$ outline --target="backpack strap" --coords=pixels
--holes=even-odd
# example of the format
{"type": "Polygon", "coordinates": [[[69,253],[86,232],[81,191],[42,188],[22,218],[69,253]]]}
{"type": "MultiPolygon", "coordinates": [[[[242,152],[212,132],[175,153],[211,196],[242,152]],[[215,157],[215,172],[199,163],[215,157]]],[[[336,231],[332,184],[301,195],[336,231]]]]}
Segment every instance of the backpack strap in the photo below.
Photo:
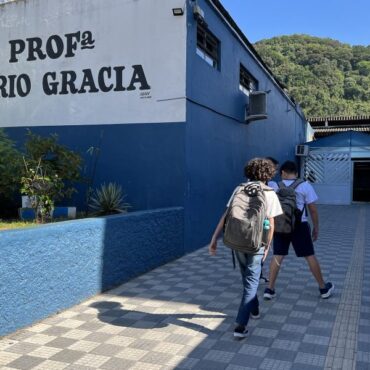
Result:
{"type": "Polygon", "coordinates": [[[290,185],[288,186],[292,188],[295,189],[301,184],[305,182],[305,181],[301,179],[297,179],[290,185]]]}
{"type": "Polygon", "coordinates": [[[267,185],[267,184],[260,181],[248,181],[247,183],[243,183],[238,186],[243,186],[245,187],[249,185],[255,184],[260,186],[262,190],[267,191],[273,191],[273,189],[267,185]]]}
{"type": "Polygon", "coordinates": [[[287,187],[283,181],[279,181],[278,184],[279,189],[284,188],[286,188],[287,187]]]}
{"type": "Polygon", "coordinates": [[[261,187],[263,191],[274,191],[274,189],[273,189],[266,184],[265,183],[261,183],[261,187]]]}
{"type": "MultiPolygon", "coordinates": [[[[301,179],[297,179],[289,186],[291,187],[295,190],[299,185],[305,182],[305,180],[301,179]]],[[[302,216],[304,213],[307,218],[308,216],[308,214],[306,204],[304,204],[304,207],[302,211],[302,216]]]]}

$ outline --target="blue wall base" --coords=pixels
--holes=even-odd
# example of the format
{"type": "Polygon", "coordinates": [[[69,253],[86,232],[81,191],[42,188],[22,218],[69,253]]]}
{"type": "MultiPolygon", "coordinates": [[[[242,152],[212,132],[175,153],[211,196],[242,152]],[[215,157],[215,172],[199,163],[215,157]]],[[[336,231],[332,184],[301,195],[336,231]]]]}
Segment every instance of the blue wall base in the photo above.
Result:
{"type": "MultiPolygon", "coordinates": [[[[52,218],[56,218],[75,219],[76,217],[76,207],[55,207],[52,213],[52,218]]],[[[26,221],[31,220],[35,220],[35,213],[34,209],[30,208],[20,208],[19,211],[19,216],[21,220],[25,220],[26,221]]]]}
{"type": "Polygon", "coordinates": [[[182,207],[176,207],[103,217],[60,222],[29,228],[2,231],[0,237],[0,270],[2,274],[0,288],[0,337],[31,324],[59,311],[72,306],[96,294],[116,286],[132,278],[180,257],[184,254],[184,214],[182,207]]]}

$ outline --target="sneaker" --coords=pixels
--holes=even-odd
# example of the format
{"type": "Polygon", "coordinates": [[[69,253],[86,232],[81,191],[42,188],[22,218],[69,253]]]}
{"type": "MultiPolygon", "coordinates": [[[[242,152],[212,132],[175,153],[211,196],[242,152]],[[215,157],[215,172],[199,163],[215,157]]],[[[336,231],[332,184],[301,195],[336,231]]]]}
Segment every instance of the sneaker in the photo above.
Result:
{"type": "Polygon", "coordinates": [[[321,298],[325,299],[329,298],[334,290],[334,286],[331,282],[327,282],[325,285],[325,288],[321,289],[319,289],[320,291],[321,298]]]}
{"type": "Polygon", "coordinates": [[[276,295],[275,290],[267,288],[266,288],[264,292],[264,299],[267,300],[271,300],[271,299],[276,297],[276,295]]]}
{"type": "Polygon", "coordinates": [[[255,312],[251,312],[250,315],[251,318],[254,319],[259,319],[260,317],[260,312],[258,307],[257,310],[255,312]]]}
{"type": "Polygon", "coordinates": [[[248,335],[248,331],[244,325],[238,325],[234,330],[234,337],[237,338],[246,338],[248,335]]]}

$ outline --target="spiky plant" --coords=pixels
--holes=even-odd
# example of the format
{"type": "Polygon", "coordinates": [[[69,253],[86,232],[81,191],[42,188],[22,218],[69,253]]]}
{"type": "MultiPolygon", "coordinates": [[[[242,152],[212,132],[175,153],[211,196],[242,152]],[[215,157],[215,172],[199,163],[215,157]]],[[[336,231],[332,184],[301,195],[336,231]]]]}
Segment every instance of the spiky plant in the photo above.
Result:
{"type": "Polygon", "coordinates": [[[127,196],[123,194],[122,186],[111,182],[107,184],[109,185],[103,184],[101,185],[100,189],[96,189],[92,196],[90,200],[89,207],[91,210],[93,215],[107,215],[121,213],[126,213],[130,205],[124,202],[124,198],[127,196]]]}

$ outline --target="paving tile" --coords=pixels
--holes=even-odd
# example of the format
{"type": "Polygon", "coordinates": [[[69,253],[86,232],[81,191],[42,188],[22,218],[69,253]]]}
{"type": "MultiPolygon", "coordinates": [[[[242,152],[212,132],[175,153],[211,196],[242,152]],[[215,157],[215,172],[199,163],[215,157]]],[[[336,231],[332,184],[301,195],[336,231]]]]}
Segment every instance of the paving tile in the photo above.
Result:
{"type": "MultiPolygon", "coordinates": [[[[304,259],[297,259],[292,251],[285,259],[276,285],[277,297],[271,301],[260,301],[261,319],[249,321],[250,337],[237,342],[233,337],[234,320],[240,301],[241,288],[239,270],[233,270],[229,250],[220,246],[218,255],[211,259],[203,248],[145,274],[118,287],[0,340],[0,370],[28,369],[37,370],[83,370],[138,369],[142,370],[205,369],[247,370],[251,369],[314,370],[339,367],[343,370],[351,367],[356,360],[356,369],[369,369],[370,319],[370,248],[365,244],[364,258],[352,258],[360,249],[355,236],[361,226],[365,232],[365,240],[370,240],[370,206],[333,207],[320,205],[321,237],[316,243],[316,251],[325,277],[336,284],[334,296],[327,300],[320,299],[317,287],[304,259]],[[361,267],[352,267],[365,261],[360,279],[354,275],[361,267]],[[358,222],[360,213],[368,215],[358,222]]],[[[258,295],[262,296],[266,284],[260,284],[258,295]]],[[[264,268],[265,276],[268,272],[270,254],[264,268]]]]}
{"type": "Polygon", "coordinates": [[[303,339],[303,343],[307,343],[323,345],[328,345],[330,340],[330,338],[326,336],[316,335],[305,334],[303,339]]]}
{"type": "Polygon", "coordinates": [[[64,349],[51,357],[49,358],[54,361],[58,361],[67,363],[71,363],[75,362],[79,359],[85,355],[85,353],[84,352],[67,349],[64,349]]]}
{"type": "Polygon", "coordinates": [[[29,353],[29,355],[35,357],[39,357],[47,359],[51,358],[51,357],[60,352],[64,350],[61,348],[50,347],[46,346],[41,346],[43,347],[39,347],[33,351],[29,353]]]}
{"type": "Polygon", "coordinates": [[[23,354],[7,352],[3,351],[0,351],[0,365],[4,366],[21,357],[22,355],[23,354]]]}
{"type": "Polygon", "coordinates": [[[206,360],[200,360],[193,368],[193,369],[198,370],[224,370],[229,365],[227,364],[214,361],[206,360]]]}
{"type": "Polygon", "coordinates": [[[276,339],[275,339],[271,347],[276,349],[280,349],[292,351],[297,351],[299,347],[300,343],[300,342],[290,340],[276,339]]]}
{"type": "Polygon", "coordinates": [[[77,342],[76,340],[68,338],[58,337],[60,338],[57,338],[47,344],[50,347],[62,348],[67,348],[77,342]]]}
{"type": "Polygon", "coordinates": [[[311,353],[298,352],[294,361],[296,363],[314,366],[318,367],[322,367],[326,364],[325,363],[326,356],[320,355],[311,354],[311,353]]]}
{"type": "Polygon", "coordinates": [[[246,366],[250,368],[258,368],[262,362],[263,361],[263,357],[250,355],[240,354],[241,353],[237,354],[231,359],[230,363],[234,365],[242,366],[246,366]]]}
{"type": "Polygon", "coordinates": [[[292,366],[292,363],[288,361],[283,361],[275,359],[265,358],[260,365],[259,369],[270,370],[290,370],[292,366]]]}
{"type": "Polygon", "coordinates": [[[140,361],[147,363],[150,363],[160,365],[168,362],[173,356],[174,355],[162,352],[150,351],[141,358],[140,361]]]}
{"type": "Polygon", "coordinates": [[[77,351],[86,352],[90,352],[94,349],[99,346],[99,343],[88,341],[83,340],[79,340],[68,346],[69,349],[77,351]]]}
{"type": "Polygon", "coordinates": [[[41,332],[46,335],[55,336],[57,337],[62,335],[71,330],[68,328],[66,328],[54,326],[53,327],[49,327],[41,332]]]}
{"type": "Polygon", "coordinates": [[[235,355],[235,353],[226,351],[217,350],[211,349],[213,350],[209,350],[207,354],[204,357],[205,360],[208,360],[220,362],[229,363],[235,355]]]}
{"type": "Polygon", "coordinates": [[[32,343],[22,342],[18,342],[12,345],[7,348],[6,349],[7,352],[10,352],[22,354],[27,354],[37,349],[41,345],[39,345],[32,343]]]}
{"type": "Polygon", "coordinates": [[[6,365],[11,368],[23,370],[27,370],[38,365],[42,362],[45,361],[41,358],[31,356],[25,355],[24,355],[11,362],[6,365]]]}
{"type": "MultiPolygon", "coordinates": [[[[368,352],[360,351],[357,352],[357,355],[356,360],[360,362],[366,363],[370,365],[370,347],[368,347],[368,352]]],[[[370,369],[370,366],[369,367],[370,369]]]]}
{"type": "Polygon", "coordinates": [[[90,354],[83,354],[85,355],[73,363],[75,363],[78,365],[88,366],[98,368],[108,361],[110,358],[107,356],[96,355],[90,354]]]}
{"type": "Polygon", "coordinates": [[[296,355],[296,351],[281,349],[273,348],[269,348],[268,352],[267,350],[266,358],[270,359],[279,360],[286,362],[293,362],[296,355]]]}
{"type": "Polygon", "coordinates": [[[136,361],[134,360],[129,360],[113,357],[106,362],[100,366],[100,369],[107,370],[117,370],[128,369],[135,365],[136,361]]]}
{"type": "Polygon", "coordinates": [[[297,363],[293,363],[291,367],[291,370],[322,370],[323,368],[322,366],[318,366],[320,367],[305,364],[297,363]]]}
{"type": "Polygon", "coordinates": [[[62,370],[69,366],[67,363],[60,362],[56,361],[47,360],[32,368],[32,370],[62,370]]]}
{"type": "Polygon", "coordinates": [[[200,360],[195,358],[187,357],[182,357],[182,360],[177,363],[174,368],[177,369],[192,369],[198,364],[200,360]]]}
{"type": "Polygon", "coordinates": [[[238,352],[238,353],[246,355],[251,355],[260,357],[264,358],[266,355],[269,349],[269,347],[254,345],[248,343],[247,345],[242,346],[238,352]]]}

